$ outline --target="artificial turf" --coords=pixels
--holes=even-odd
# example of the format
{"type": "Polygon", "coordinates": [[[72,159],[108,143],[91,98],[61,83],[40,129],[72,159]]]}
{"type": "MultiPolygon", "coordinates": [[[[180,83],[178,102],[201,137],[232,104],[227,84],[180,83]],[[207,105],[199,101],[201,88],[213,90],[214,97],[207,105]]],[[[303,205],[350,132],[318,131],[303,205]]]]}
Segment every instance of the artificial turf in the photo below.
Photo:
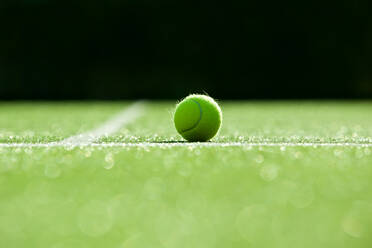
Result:
{"type": "MultiPolygon", "coordinates": [[[[372,126],[371,103],[320,102],[316,103],[278,102],[222,102],[224,120],[220,135],[214,139],[218,146],[191,145],[173,146],[182,140],[173,127],[172,120],[173,103],[163,102],[155,103],[149,102],[142,117],[125,127],[113,136],[101,138],[99,143],[122,142],[140,145],[123,147],[0,147],[0,247],[74,248],[95,247],[164,247],[168,248],[181,247],[269,247],[372,247],[372,126]],[[280,142],[315,143],[307,147],[300,146],[288,147],[280,142]],[[321,146],[316,144],[337,142],[341,146],[321,146]],[[230,142],[239,142],[239,146],[224,146],[230,142]],[[273,147],[263,145],[268,142],[279,144],[273,147]],[[347,146],[350,142],[367,145],[347,146]],[[151,147],[143,142],[157,145],[151,147]]],[[[1,143],[25,143],[57,141],[98,126],[113,114],[125,107],[127,103],[63,104],[0,103],[1,143]]]]}

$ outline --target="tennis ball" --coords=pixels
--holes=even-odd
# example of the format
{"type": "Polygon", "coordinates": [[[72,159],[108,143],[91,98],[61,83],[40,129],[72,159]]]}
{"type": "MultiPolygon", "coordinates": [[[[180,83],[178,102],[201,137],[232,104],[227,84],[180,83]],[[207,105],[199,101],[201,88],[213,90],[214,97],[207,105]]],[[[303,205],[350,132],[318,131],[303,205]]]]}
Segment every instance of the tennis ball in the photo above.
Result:
{"type": "Polygon", "coordinates": [[[213,98],[203,95],[192,94],[187,97],[179,103],[177,104],[174,116],[174,122],[176,129],[181,136],[188,141],[207,141],[214,137],[217,133],[221,125],[222,119],[222,113],[219,105],[215,102],[213,98]]]}

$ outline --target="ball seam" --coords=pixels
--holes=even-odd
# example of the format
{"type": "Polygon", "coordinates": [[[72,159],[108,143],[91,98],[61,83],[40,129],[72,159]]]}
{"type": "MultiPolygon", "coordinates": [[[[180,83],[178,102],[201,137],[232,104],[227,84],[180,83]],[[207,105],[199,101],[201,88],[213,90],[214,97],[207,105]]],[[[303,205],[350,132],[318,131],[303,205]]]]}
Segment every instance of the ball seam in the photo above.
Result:
{"type": "Polygon", "coordinates": [[[186,131],[191,131],[193,129],[197,127],[200,122],[202,118],[203,112],[201,106],[199,102],[193,99],[189,99],[194,102],[198,105],[199,111],[199,118],[195,124],[191,127],[180,131],[182,132],[180,133],[188,132],[186,131]]]}

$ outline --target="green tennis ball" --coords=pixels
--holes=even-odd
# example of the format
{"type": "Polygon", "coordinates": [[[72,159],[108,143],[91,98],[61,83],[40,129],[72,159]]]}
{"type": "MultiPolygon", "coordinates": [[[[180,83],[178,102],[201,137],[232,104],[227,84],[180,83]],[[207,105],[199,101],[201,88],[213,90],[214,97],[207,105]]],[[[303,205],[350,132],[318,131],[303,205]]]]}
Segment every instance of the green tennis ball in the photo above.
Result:
{"type": "Polygon", "coordinates": [[[188,96],[177,105],[174,116],[174,122],[176,129],[181,136],[188,141],[207,141],[214,137],[217,133],[221,125],[222,119],[222,113],[220,108],[218,104],[211,97],[204,95],[198,95],[194,94],[188,96]]]}

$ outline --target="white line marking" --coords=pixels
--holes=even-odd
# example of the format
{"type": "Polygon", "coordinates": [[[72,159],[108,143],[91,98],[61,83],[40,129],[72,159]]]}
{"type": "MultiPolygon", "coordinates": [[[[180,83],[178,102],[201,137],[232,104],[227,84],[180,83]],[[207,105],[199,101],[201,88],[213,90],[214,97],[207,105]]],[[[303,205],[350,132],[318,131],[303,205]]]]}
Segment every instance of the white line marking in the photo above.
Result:
{"type": "Polygon", "coordinates": [[[132,122],[143,114],[144,110],[144,101],[139,101],[134,103],[104,123],[104,124],[93,130],[67,138],[59,142],[51,143],[49,145],[59,146],[84,145],[88,145],[92,143],[102,137],[108,135],[112,134],[118,131],[120,128],[129,123],[132,122]]]}
{"type": "Polygon", "coordinates": [[[372,143],[259,143],[237,142],[226,142],[222,143],[216,142],[197,142],[193,143],[183,142],[174,142],[176,143],[166,142],[162,143],[160,142],[154,143],[149,142],[129,143],[117,143],[119,142],[111,143],[68,143],[57,142],[53,143],[0,143],[0,148],[37,148],[60,147],[70,148],[77,147],[139,147],[159,147],[163,148],[182,147],[310,147],[314,148],[321,147],[372,147],[372,143]]]}

